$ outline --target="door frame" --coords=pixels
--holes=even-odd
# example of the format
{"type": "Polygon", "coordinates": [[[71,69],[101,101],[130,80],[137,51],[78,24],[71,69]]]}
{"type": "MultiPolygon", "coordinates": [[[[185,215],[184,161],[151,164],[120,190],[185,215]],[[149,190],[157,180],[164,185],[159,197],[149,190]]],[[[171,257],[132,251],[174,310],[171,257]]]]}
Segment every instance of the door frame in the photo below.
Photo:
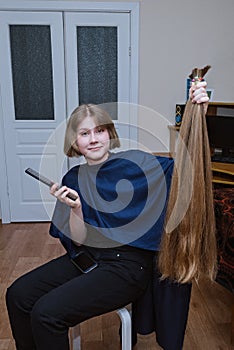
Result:
{"type": "MultiPolygon", "coordinates": [[[[0,11],[52,11],[97,12],[126,12],[130,14],[130,40],[129,55],[131,56],[130,75],[130,103],[134,105],[138,104],[139,61],[139,2],[100,2],[78,1],[62,1],[40,0],[36,1],[28,0],[8,0],[8,3],[4,0],[0,0],[0,11]]],[[[7,151],[5,148],[4,135],[4,122],[2,117],[3,113],[2,106],[2,96],[0,90],[0,173],[0,178],[1,182],[0,191],[0,216],[2,220],[2,223],[10,223],[11,221],[10,205],[9,190],[8,191],[9,185],[7,175],[6,157],[7,151]]],[[[137,140],[136,128],[133,128],[133,139],[137,140]]],[[[133,120],[130,119],[130,124],[136,124],[136,115],[133,120]]]]}

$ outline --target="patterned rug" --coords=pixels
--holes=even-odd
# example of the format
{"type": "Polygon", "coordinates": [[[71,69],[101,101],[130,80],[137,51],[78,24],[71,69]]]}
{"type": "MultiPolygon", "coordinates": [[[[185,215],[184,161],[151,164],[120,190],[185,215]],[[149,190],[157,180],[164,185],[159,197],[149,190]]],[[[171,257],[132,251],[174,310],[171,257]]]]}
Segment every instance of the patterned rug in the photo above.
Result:
{"type": "Polygon", "coordinates": [[[234,293],[234,188],[232,187],[214,188],[214,205],[216,220],[217,237],[218,253],[218,272],[217,276],[216,281],[234,293]]]}

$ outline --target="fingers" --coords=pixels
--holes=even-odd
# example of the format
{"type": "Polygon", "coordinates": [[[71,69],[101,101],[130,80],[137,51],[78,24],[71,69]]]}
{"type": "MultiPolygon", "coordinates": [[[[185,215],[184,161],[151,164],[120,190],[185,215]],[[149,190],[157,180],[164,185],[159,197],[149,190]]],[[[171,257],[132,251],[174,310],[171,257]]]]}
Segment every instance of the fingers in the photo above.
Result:
{"type": "Polygon", "coordinates": [[[68,188],[65,186],[59,187],[59,183],[58,185],[57,183],[53,185],[50,190],[50,193],[57,198],[61,200],[62,199],[64,199],[69,192],[68,188]]]}
{"type": "Polygon", "coordinates": [[[64,203],[73,208],[78,207],[82,206],[81,205],[80,199],[77,192],[71,189],[66,186],[59,187],[59,183],[58,185],[57,183],[53,185],[50,190],[50,193],[54,196],[59,200],[64,203]],[[69,194],[73,194],[76,199],[77,200],[73,200],[69,198],[68,197],[69,194]]]}
{"type": "Polygon", "coordinates": [[[204,88],[200,88],[196,90],[195,90],[192,96],[192,102],[195,103],[201,103],[209,101],[209,98],[205,89],[204,88]]]}
{"type": "Polygon", "coordinates": [[[190,90],[190,98],[191,98],[193,103],[199,103],[197,104],[208,102],[209,100],[209,98],[206,91],[207,82],[205,81],[200,81],[202,82],[192,83],[190,90]]]}
{"type": "Polygon", "coordinates": [[[53,196],[54,194],[59,187],[59,184],[58,183],[54,183],[51,187],[50,190],[50,192],[53,196]]]}
{"type": "Polygon", "coordinates": [[[197,87],[198,88],[202,87],[206,88],[207,87],[207,83],[204,79],[203,81],[193,82],[192,83],[192,87],[197,87]]]}

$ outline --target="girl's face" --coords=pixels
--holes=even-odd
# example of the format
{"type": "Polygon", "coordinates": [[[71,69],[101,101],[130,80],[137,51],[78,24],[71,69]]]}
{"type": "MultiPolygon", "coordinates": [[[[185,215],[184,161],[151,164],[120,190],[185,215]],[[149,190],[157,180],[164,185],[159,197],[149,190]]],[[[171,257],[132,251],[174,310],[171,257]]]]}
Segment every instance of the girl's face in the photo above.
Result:
{"type": "Polygon", "coordinates": [[[88,164],[91,165],[98,164],[108,159],[108,154],[110,146],[110,139],[108,131],[105,127],[101,126],[97,126],[95,120],[91,117],[87,116],[79,125],[77,131],[77,145],[79,149],[80,153],[84,155],[86,159],[88,164]]]}

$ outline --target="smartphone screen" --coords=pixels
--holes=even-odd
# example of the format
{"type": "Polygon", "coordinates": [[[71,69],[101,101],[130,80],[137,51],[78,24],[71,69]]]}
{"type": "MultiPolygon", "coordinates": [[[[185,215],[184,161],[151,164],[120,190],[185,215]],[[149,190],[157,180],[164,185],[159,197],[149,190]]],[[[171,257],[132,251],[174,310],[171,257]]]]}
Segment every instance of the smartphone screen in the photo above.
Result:
{"type": "Polygon", "coordinates": [[[71,259],[72,262],[81,272],[86,273],[90,272],[92,270],[96,267],[98,266],[96,261],[90,256],[85,252],[81,251],[75,257],[71,259]]]}

